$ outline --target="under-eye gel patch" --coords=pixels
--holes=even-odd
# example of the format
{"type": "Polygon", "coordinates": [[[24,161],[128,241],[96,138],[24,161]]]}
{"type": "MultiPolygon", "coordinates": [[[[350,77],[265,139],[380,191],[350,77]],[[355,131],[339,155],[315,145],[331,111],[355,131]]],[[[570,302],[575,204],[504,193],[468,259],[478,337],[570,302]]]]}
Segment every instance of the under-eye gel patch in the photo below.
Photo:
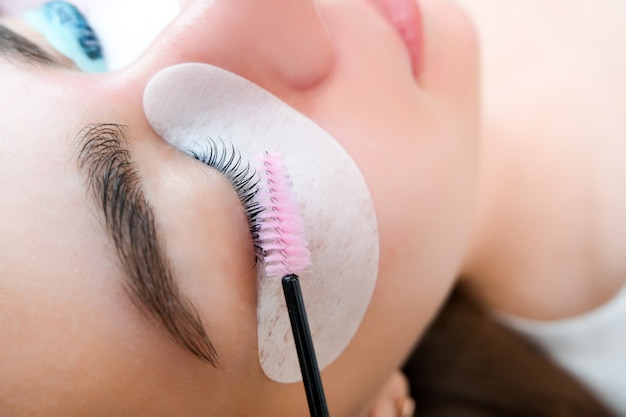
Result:
{"type": "MultiPolygon", "coordinates": [[[[144,110],[155,131],[171,144],[180,149],[201,149],[207,137],[219,138],[234,144],[244,158],[251,160],[266,151],[279,152],[282,156],[300,206],[313,263],[300,277],[309,321],[320,368],[326,367],[345,349],[361,322],[371,299],[378,272],[379,246],[377,224],[372,200],[364,179],[356,164],[336,140],[310,120],[268,92],[242,77],[213,66],[202,64],[183,64],[164,69],[151,80],[144,94],[144,110]]],[[[264,267],[258,269],[258,297],[257,312],[259,357],[263,370],[271,379],[285,383],[299,381],[301,376],[280,280],[265,277],[264,267]]]]}

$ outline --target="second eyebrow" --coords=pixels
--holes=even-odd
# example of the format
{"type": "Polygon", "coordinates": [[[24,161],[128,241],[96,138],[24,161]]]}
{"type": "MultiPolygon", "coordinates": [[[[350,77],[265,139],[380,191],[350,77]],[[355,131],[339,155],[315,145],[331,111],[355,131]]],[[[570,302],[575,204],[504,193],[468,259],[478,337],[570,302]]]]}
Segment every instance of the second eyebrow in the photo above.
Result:
{"type": "Polygon", "coordinates": [[[159,240],[153,212],[141,189],[139,177],[132,160],[124,126],[109,124],[87,126],[78,136],[78,166],[86,174],[89,188],[103,212],[106,228],[115,245],[120,260],[129,280],[128,285],[132,298],[139,307],[162,324],[180,346],[212,365],[217,367],[217,353],[208,337],[197,312],[188,300],[181,295],[172,275],[171,269],[159,240]]]}
{"type": "Polygon", "coordinates": [[[5,57],[17,59],[28,64],[35,65],[42,65],[52,67],[65,67],[67,66],[54,56],[26,38],[18,34],[0,23],[0,57],[5,57]]]}

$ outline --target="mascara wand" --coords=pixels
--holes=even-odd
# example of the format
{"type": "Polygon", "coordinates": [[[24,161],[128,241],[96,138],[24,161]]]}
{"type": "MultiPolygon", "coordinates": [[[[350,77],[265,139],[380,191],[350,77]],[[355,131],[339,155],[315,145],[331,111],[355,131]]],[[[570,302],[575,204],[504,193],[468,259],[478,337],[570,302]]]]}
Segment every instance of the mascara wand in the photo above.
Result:
{"type": "Polygon", "coordinates": [[[304,224],[280,154],[266,152],[262,159],[261,177],[265,186],[259,197],[261,206],[267,208],[259,216],[260,225],[259,238],[264,254],[265,269],[267,277],[282,277],[282,285],[289,316],[310,413],[311,417],[330,417],[309,326],[299,280],[297,274],[310,265],[311,256],[305,236],[304,224]]]}

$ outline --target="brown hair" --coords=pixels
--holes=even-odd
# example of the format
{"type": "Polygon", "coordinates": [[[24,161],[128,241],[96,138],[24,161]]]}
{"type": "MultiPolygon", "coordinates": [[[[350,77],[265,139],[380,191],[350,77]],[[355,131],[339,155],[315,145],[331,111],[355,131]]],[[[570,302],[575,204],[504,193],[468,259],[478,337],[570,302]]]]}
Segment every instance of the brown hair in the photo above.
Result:
{"type": "Polygon", "coordinates": [[[416,415],[420,417],[469,417],[492,416],[549,417],[603,417],[612,415],[581,384],[551,361],[536,347],[528,341],[494,321],[463,287],[456,287],[443,309],[429,329],[407,363],[404,370],[411,384],[411,393],[417,404],[416,415]]]}

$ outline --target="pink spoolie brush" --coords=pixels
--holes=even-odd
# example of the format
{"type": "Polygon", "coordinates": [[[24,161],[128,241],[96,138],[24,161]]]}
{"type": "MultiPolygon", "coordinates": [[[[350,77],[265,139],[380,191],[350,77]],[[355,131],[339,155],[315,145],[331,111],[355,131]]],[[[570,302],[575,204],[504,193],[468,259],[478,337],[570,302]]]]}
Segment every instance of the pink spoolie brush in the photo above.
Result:
{"type": "Polygon", "coordinates": [[[306,313],[298,277],[296,274],[301,272],[310,265],[311,256],[305,234],[305,228],[289,177],[280,154],[266,152],[261,160],[259,202],[264,209],[258,217],[260,223],[259,234],[260,245],[263,251],[266,277],[282,277],[282,285],[291,325],[311,417],[328,417],[329,415],[306,313]]]}
{"type": "Polygon", "coordinates": [[[310,263],[311,256],[306,239],[304,223],[285,167],[280,154],[267,152],[262,159],[261,178],[261,185],[264,185],[259,194],[259,203],[266,209],[258,215],[260,223],[259,238],[264,255],[265,270],[268,277],[281,277],[302,272],[310,263]]]}

